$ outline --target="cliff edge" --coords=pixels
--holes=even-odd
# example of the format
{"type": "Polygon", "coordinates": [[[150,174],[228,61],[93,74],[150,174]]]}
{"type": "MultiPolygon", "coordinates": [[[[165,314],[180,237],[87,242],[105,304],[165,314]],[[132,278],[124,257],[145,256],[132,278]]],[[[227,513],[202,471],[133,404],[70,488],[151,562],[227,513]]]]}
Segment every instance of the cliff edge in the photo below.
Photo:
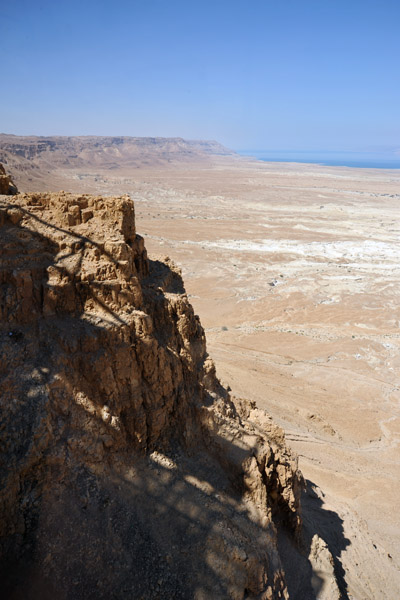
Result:
{"type": "Polygon", "coordinates": [[[62,188],[69,189],[72,183],[74,191],[81,192],[98,188],[92,185],[105,177],[120,177],[121,172],[130,175],[138,169],[151,170],[155,168],[166,169],[179,169],[194,165],[204,169],[208,166],[229,164],[233,161],[243,162],[243,158],[215,141],[208,140],[188,140],[180,138],[162,138],[115,136],[52,136],[48,137],[26,136],[18,136],[0,133],[0,160],[13,175],[14,180],[20,189],[31,192],[49,189],[49,180],[53,191],[62,188]],[[83,187],[90,181],[91,188],[83,187]]]}
{"type": "Polygon", "coordinates": [[[278,546],[277,530],[282,527],[294,546],[300,538],[300,495],[302,480],[296,461],[286,446],[282,430],[273,424],[269,416],[248,402],[232,398],[217,380],[213,363],[207,354],[204,331],[186,296],[180,273],[168,259],[149,261],[142,238],[136,233],[133,202],[128,198],[61,194],[24,194],[0,199],[0,375],[1,429],[0,557],[2,586],[7,598],[18,599],[156,599],[262,599],[289,598],[278,546]]]}

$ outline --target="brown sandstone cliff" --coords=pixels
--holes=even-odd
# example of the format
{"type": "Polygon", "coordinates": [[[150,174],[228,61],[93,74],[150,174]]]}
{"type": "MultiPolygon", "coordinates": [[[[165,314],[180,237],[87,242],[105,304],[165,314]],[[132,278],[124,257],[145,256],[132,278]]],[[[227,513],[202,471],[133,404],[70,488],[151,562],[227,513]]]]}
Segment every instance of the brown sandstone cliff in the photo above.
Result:
{"type": "Polygon", "coordinates": [[[127,197],[107,198],[61,194],[24,194],[0,200],[0,396],[1,426],[0,558],[2,585],[9,599],[122,599],[265,599],[289,597],[277,544],[277,527],[283,527],[295,544],[300,532],[299,498],[301,483],[297,463],[285,445],[283,433],[264,412],[246,402],[233,400],[217,380],[213,363],[207,355],[204,332],[186,296],[180,273],[169,260],[148,260],[142,237],[136,234],[133,202],[127,197]]]}
{"type": "Polygon", "coordinates": [[[11,180],[11,178],[7,175],[5,170],[2,164],[0,162],[0,194],[7,195],[12,195],[18,193],[17,189],[11,180]]]}

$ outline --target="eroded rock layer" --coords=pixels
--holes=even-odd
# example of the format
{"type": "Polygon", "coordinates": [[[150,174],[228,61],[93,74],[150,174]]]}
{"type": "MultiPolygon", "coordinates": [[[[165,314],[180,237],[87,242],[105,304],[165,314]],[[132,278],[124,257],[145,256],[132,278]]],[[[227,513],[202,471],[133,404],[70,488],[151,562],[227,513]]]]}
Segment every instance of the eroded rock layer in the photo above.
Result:
{"type": "Polygon", "coordinates": [[[216,378],[214,365],[207,355],[204,332],[187,298],[179,271],[169,260],[148,260],[142,237],[136,234],[133,202],[127,197],[107,198],[59,193],[2,197],[0,204],[0,351],[1,453],[0,538],[2,587],[10,599],[168,598],[185,599],[268,599],[289,597],[277,545],[277,523],[296,541],[300,531],[299,500],[301,481],[296,462],[285,445],[283,433],[264,412],[245,401],[232,399],[216,378]]]}
{"type": "Polygon", "coordinates": [[[2,164],[0,162],[0,194],[8,195],[12,195],[17,193],[17,189],[11,180],[11,178],[7,175],[5,170],[2,164]]]}

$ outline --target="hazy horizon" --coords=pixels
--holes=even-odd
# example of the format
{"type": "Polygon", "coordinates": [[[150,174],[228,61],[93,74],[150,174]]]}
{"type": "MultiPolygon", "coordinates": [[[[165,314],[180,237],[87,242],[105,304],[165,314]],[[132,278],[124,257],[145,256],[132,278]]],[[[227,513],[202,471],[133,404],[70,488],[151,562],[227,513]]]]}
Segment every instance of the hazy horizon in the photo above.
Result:
{"type": "Polygon", "coordinates": [[[329,150],[280,150],[254,149],[252,150],[242,149],[237,151],[240,155],[256,157],[256,159],[268,162],[285,162],[312,163],[321,164],[325,166],[338,166],[362,168],[395,169],[400,169],[400,155],[398,149],[377,151],[351,151],[329,150]]]}
{"type": "MultiPolygon", "coordinates": [[[[341,155],[346,154],[351,155],[390,156],[400,160],[400,147],[394,146],[390,148],[386,147],[371,149],[359,149],[349,150],[321,148],[287,148],[262,146],[250,148],[228,146],[231,150],[244,155],[253,153],[258,155],[265,154],[314,154],[316,155],[335,154],[341,155]]],[[[219,139],[190,138],[182,138],[182,136],[176,135],[167,136],[159,135],[112,134],[90,133],[82,134],[78,133],[72,134],[67,134],[49,133],[51,134],[16,133],[12,131],[0,131],[0,135],[9,135],[19,137],[36,137],[41,138],[64,137],[107,137],[114,138],[125,137],[130,138],[173,139],[186,139],[186,141],[202,141],[215,142],[224,145],[219,139]]]]}
{"type": "MultiPolygon", "coordinates": [[[[325,166],[336,166],[387,169],[400,169],[400,149],[396,147],[388,148],[376,148],[372,150],[353,150],[311,149],[251,148],[230,148],[229,149],[243,156],[252,157],[262,161],[271,162],[288,162],[321,164],[325,166]]],[[[127,138],[150,139],[185,139],[178,136],[172,136],[168,138],[161,136],[123,136],[113,135],[105,136],[88,134],[81,136],[37,135],[18,136],[17,134],[0,132],[0,135],[45,139],[64,137],[89,137],[127,138]]],[[[185,141],[193,142],[200,141],[221,143],[217,140],[196,140],[192,139],[185,141]]]]}

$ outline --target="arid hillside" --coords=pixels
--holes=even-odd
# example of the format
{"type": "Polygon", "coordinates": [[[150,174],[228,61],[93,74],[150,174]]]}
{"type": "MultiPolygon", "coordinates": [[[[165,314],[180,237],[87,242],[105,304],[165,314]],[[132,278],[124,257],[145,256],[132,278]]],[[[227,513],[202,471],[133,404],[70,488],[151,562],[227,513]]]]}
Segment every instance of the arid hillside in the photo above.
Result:
{"type": "Polygon", "coordinates": [[[135,169],[142,168],[166,167],[171,168],[188,164],[199,164],[210,165],[211,161],[223,160],[227,157],[236,158],[236,154],[215,141],[186,140],[179,138],[148,138],[83,136],[71,137],[55,136],[51,137],[19,136],[0,134],[0,161],[14,178],[16,184],[26,191],[42,191],[44,183],[50,179],[56,183],[71,176],[71,170],[81,181],[93,175],[99,179],[104,172],[126,171],[130,172],[135,169]]]}
{"type": "MultiPolygon", "coordinates": [[[[57,190],[107,196],[129,194],[135,203],[136,215],[149,252],[155,257],[169,256],[182,270],[188,295],[205,328],[210,356],[215,360],[218,374],[237,397],[245,397],[267,411],[286,434],[286,438],[297,453],[307,486],[302,498],[303,532],[307,532],[306,556],[315,532],[326,544],[333,563],[321,578],[318,599],[327,598],[327,582],[337,580],[342,599],[396,599],[400,593],[400,526],[396,511],[400,488],[399,335],[400,235],[397,223],[400,171],[339,168],[314,165],[260,163],[234,156],[212,156],[207,160],[130,168],[96,168],[84,161],[77,167],[39,171],[36,180],[25,178],[23,169],[10,171],[20,191],[57,190]]],[[[303,600],[306,596],[298,575],[304,571],[280,546],[280,554],[291,599],[303,600]]],[[[27,160],[14,155],[15,164],[27,160]]]]}
{"type": "Polygon", "coordinates": [[[7,598],[16,600],[105,598],[182,599],[269,599],[291,598],[340,598],[332,556],[317,531],[302,525],[300,502],[302,481],[297,462],[285,444],[283,431],[253,403],[232,398],[216,377],[214,365],[206,351],[204,331],[187,298],[180,273],[169,260],[148,260],[142,237],[136,234],[133,202],[127,197],[77,196],[62,193],[7,196],[0,197],[0,302],[1,318],[0,343],[1,452],[0,539],[2,589],[7,598]]]}

